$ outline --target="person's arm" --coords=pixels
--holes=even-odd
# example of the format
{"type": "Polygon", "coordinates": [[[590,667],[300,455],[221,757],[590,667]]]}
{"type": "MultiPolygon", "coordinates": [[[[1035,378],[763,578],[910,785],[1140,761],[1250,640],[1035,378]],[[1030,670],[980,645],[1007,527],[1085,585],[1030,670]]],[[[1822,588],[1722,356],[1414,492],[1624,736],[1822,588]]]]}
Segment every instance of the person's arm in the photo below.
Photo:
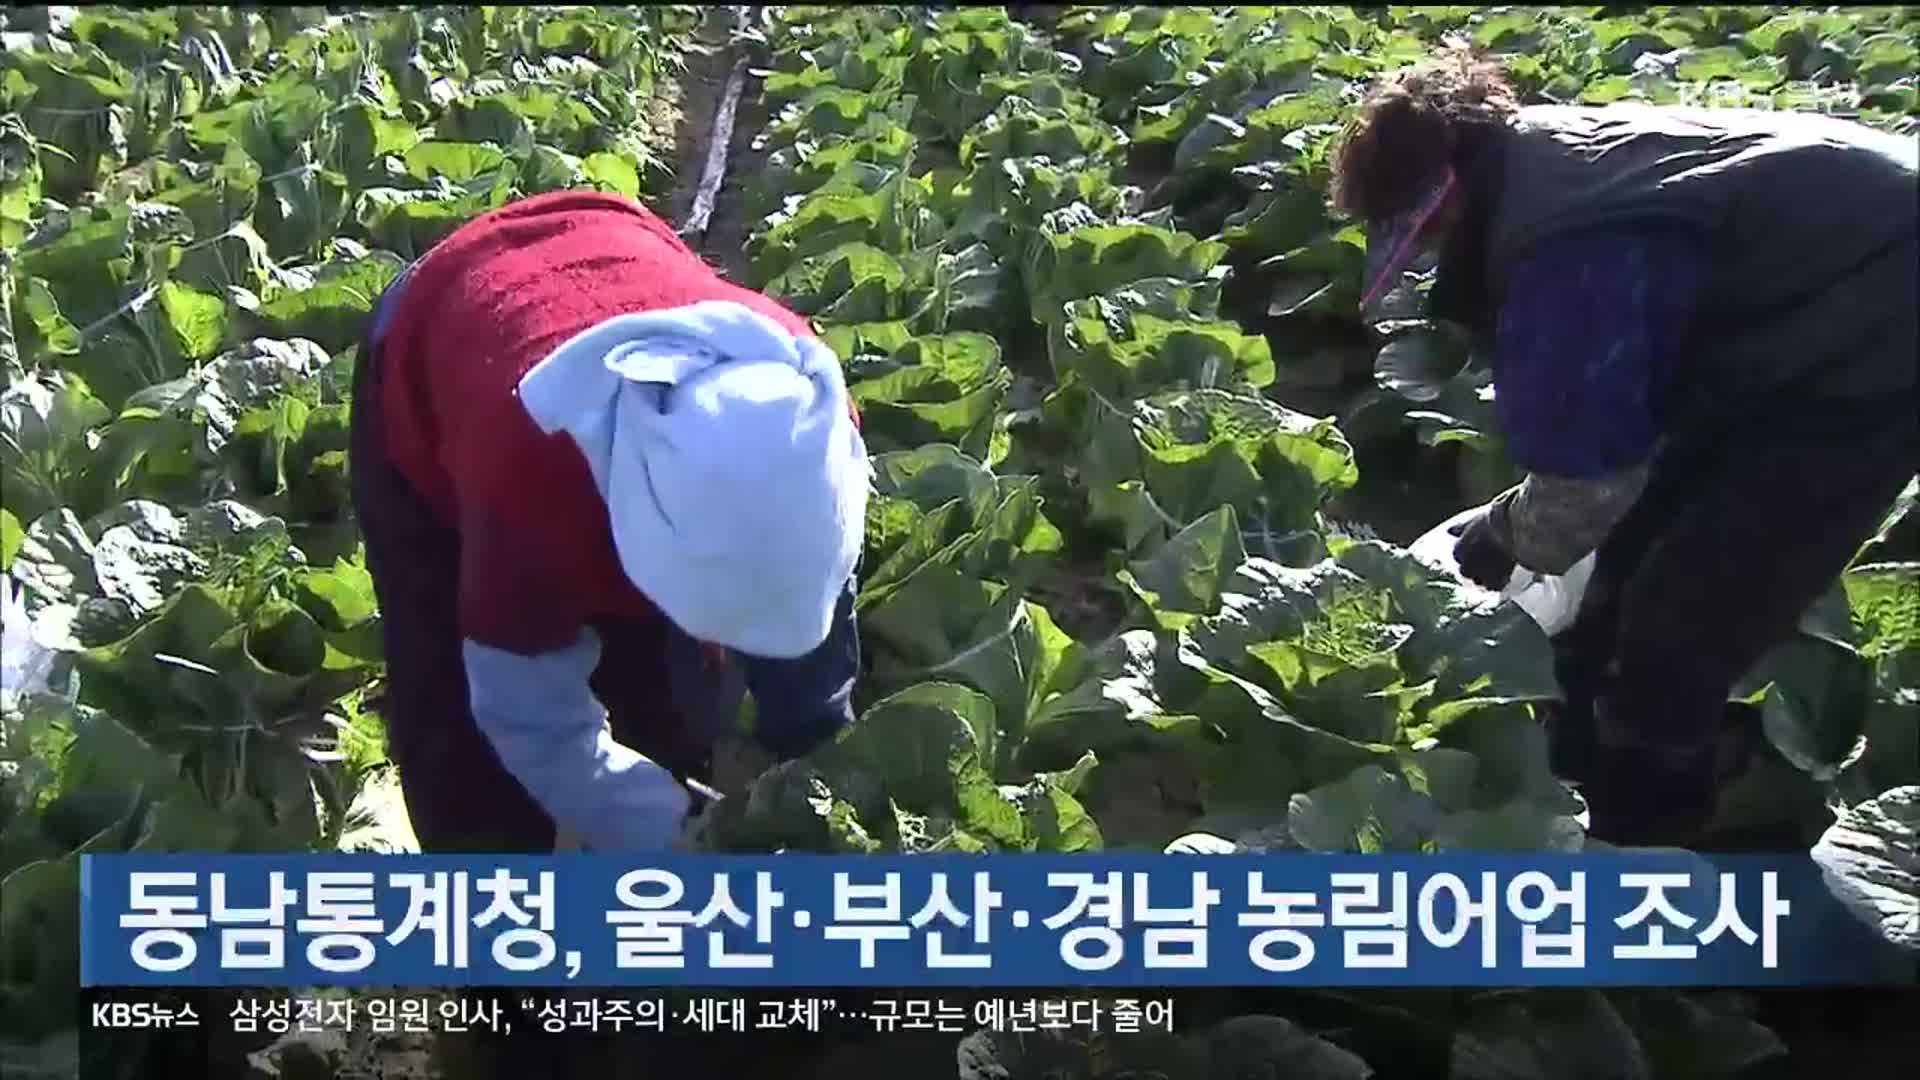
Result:
{"type": "Polygon", "coordinates": [[[783,760],[800,756],[831,739],[852,720],[851,696],[861,665],[860,643],[854,606],[858,584],[850,579],[840,599],[828,638],[812,652],[792,660],[742,655],[745,683],[755,702],[755,740],[770,753],[783,760]]]}
{"type": "Polygon", "coordinates": [[[669,771],[615,740],[587,683],[600,657],[599,642],[590,630],[583,629],[578,640],[567,648],[528,656],[467,640],[463,644],[473,717],[508,769],[558,824],[576,831],[589,849],[600,851],[663,850],[678,837],[691,796],[669,771]]]}
{"type": "Polygon", "coordinates": [[[560,827],[576,832],[587,848],[598,851],[663,850],[679,836],[692,796],[669,771],[614,739],[589,682],[601,655],[599,640],[584,624],[579,600],[551,558],[542,558],[500,521],[472,519],[463,530],[460,625],[472,716],[506,767],[560,827]]]}
{"type": "Polygon", "coordinates": [[[1523,483],[1498,498],[1487,519],[1495,540],[1522,566],[1541,574],[1562,574],[1595,549],[1639,497],[1660,434],[1657,401],[1679,363],[1705,258],[1699,237],[1661,224],[1634,228],[1611,227],[1557,238],[1515,267],[1500,314],[1494,357],[1496,407],[1511,460],[1529,474],[1523,483]]]}
{"type": "Polygon", "coordinates": [[[1490,509],[1489,522],[1496,540],[1511,554],[1517,564],[1537,574],[1556,576],[1564,574],[1583,558],[1595,550],[1635,502],[1645,485],[1646,467],[1642,465],[1609,476],[1592,479],[1566,478],[1535,472],[1497,498],[1490,509]]]}

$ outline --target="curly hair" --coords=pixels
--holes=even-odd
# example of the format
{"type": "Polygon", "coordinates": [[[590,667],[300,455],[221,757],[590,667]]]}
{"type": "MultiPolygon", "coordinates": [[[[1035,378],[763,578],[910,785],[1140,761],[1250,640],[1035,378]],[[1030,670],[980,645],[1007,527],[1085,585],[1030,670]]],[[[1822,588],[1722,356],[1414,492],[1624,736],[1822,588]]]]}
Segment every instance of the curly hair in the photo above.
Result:
{"type": "Polygon", "coordinates": [[[1502,123],[1519,105],[1519,98],[1502,68],[1461,43],[1449,43],[1423,61],[1378,80],[1368,91],[1358,113],[1333,150],[1331,196],[1336,210],[1358,218],[1377,218],[1399,213],[1414,205],[1423,183],[1444,163],[1455,161],[1485,130],[1502,123]]]}

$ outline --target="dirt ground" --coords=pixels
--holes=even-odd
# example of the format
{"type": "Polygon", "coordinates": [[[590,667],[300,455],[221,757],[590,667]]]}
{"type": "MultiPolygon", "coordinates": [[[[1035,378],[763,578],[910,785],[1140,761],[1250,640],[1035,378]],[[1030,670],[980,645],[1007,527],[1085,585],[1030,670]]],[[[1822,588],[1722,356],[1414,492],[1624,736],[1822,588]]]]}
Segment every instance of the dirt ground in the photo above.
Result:
{"type": "MultiPolygon", "coordinates": [[[[732,39],[730,20],[717,7],[704,35],[689,56],[686,74],[681,80],[675,146],[676,186],[662,207],[676,227],[688,222],[701,181],[718,112],[738,62],[745,60],[750,68],[767,59],[752,45],[732,39]]],[[[745,218],[744,186],[764,162],[765,150],[755,147],[755,136],[767,123],[766,107],[757,90],[759,81],[747,73],[734,112],[722,179],[704,230],[689,243],[725,276],[736,281],[743,279],[746,262],[745,245],[754,223],[745,218]]]]}

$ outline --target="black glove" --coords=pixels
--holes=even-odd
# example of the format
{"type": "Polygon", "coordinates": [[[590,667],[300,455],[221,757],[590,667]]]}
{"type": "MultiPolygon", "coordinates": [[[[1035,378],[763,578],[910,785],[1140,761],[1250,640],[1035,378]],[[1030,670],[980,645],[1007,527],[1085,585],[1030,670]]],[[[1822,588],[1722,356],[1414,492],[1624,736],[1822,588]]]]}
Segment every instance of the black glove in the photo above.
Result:
{"type": "Polygon", "coordinates": [[[1486,589],[1497,591],[1507,586],[1517,564],[1513,556],[1506,551],[1494,534],[1489,511],[1471,519],[1456,531],[1458,538],[1453,550],[1453,556],[1462,574],[1468,579],[1486,589]]]}

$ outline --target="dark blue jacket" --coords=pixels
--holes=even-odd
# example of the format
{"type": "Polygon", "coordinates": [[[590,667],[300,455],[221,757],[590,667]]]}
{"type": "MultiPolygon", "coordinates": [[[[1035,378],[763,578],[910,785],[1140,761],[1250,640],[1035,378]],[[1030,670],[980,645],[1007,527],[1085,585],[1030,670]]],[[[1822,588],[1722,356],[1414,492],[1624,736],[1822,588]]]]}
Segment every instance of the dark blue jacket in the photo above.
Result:
{"type": "Polygon", "coordinates": [[[1500,499],[1494,516],[1495,534],[1521,565],[1540,573],[1561,574],[1594,548],[1641,490],[1648,464],[1664,428],[1674,374],[1683,361],[1706,262],[1702,238],[1666,222],[1633,227],[1597,227],[1556,237],[1519,260],[1509,278],[1495,327],[1493,365],[1497,413],[1510,460],[1530,474],[1524,485],[1500,499]]]}

